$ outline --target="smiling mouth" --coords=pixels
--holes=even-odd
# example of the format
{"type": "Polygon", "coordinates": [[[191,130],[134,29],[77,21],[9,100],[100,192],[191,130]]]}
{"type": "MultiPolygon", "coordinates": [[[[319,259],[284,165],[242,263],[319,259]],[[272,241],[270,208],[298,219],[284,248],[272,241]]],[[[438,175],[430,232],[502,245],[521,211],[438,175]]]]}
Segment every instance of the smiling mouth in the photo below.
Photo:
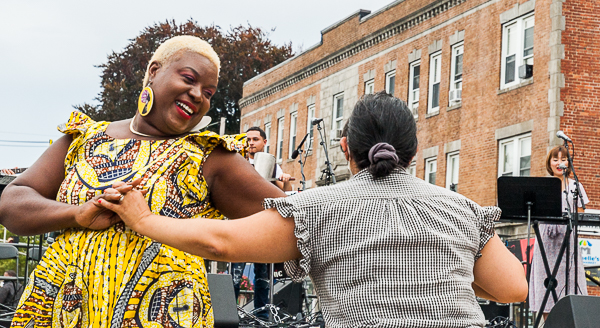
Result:
{"type": "Polygon", "coordinates": [[[187,114],[191,116],[194,114],[194,111],[187,105],[179,101],[175,101],[178,107],[184,111],[187,114]]]}

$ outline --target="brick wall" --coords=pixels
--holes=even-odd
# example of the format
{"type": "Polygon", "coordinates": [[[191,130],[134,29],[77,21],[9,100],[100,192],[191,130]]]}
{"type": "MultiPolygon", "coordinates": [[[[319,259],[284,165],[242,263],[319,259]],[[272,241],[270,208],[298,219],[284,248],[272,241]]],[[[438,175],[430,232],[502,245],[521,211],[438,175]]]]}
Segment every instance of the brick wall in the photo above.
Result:
{"type": "Polygon", "coordinates": [[[600,64],[600,42],[597,33],[600,22],[600,1],[594,0],[576,0],[562,3],[562,10],[566,23],[562,38],[564,45],[564,59],[560,64],[565,77],[565,86],[561,91],[560,96],[564,104],[564,113],[560,123],[561,129],[575,142],[575,167],[580,180],[584,187],[590,199],[589,208],[600,209],[600,64]]]}
{"type": "MultiPolygon", "coordinates": [[[[306,102],[309,97],[316,97],[316,116],[324,118],[328,137],[331,130],[332,88],[346,88],[344,117],[348,117],[353,105],[348,99],[355,100],[364,93],[365,74],[374,77],[376,91],[383,90],[385,83],[385,68],[395,61],[396,76],[395,95],[406,101],[408,96],[409,54],[420,50],[421,73],[418,121],[419,150],[416,159],[418,177],[424,178],[424,163],[423,150],[438,146],[436,185],[445,186],[446,172],[445,144],[460,140],[459,192],[483,205],[496,204],[496,181],[498,173],[498,136],[507,131],[528,132],[532,135],[531,176],[546,176],[544,159],[549,148],[558,141],[550,132],[557,127],[551,124],[551,115],[558,102],[551,102],[549,91],[553,85],[563,87],[548,70],[556,53],[551,46],[556,20],[556,0],[519,1],[509,0],[464,0],[444,1],[407,0],[368,15],[357,13],[325,31],[322,44],[245,83],[242,105],[242,125],[283,109],[288,109],[292,103],[298,103],[298,141],[306,130],[306,102]],[[501,14],[531,7],[535,3],[534,53],[535,67],[532,80],[517,87],[500,90],[502,30],[501,14]],[[463,92],[461,106],[448,106],[448,93],[450,85],[451,39],[460,31],[464,33],[463,92]],[[439,114],[430,117],[426,115],[429,75],[429,46],[441,42],[442,68],[439,114]],[[272,87],[282,84],[280,88],[270,91],[272,87]]],[[[598,111],[592,111],[594,99],[586,92],[596,83],[598,74],[588,73],[588,79],[576,85],[573,79],[584,74],[585,68],[578,67],[565,74],[566,85],[560,92],[565,114],[559,120],[566,133],[582,133],[573,135],[578,147],[578,161],[582,167],[580,175],[591,199],[597,199],[600,194],[598,179],[591,177],[592,159],[598,159],[598,111]],[[587,120],[587,135],[568,127],[579,120],[587,120]],[[596,148],[579,146],[585,139],[595,143],[596,148]]],[[[577,67],[582,46],[593,41],[579,42],[578,35],[570,36],[568,29],[562,35],[562,42],[579,43],[571,53],[571,46],[565,46],[566,57],[562,62],[563,72],[570,64],[577,67]]],[[[326,161],[319,147],[307,160],[307,180],[317,181],[326,161]]],[[[288,160],[289,112],[286,113],[283,169],[299,179],[299,164],[288,160]]],[[[568,9],[566,3],[563,11],[569,28],[570,16],[577,16],[578,23],[593,26],[597,21],[588,19],[581,13],[584,9],[568,9]]],[[[336,142],[330,144],[330,155],[338,173],[348,172],[336,142]]],[[[588,50],[590,63],[595,63],[598,48],[588,50]]],[[[271,146],[276,140],[276,124],[272,125],[271,146]]],[[[592,207],[600,204],[595,200],[592,207]]]]}

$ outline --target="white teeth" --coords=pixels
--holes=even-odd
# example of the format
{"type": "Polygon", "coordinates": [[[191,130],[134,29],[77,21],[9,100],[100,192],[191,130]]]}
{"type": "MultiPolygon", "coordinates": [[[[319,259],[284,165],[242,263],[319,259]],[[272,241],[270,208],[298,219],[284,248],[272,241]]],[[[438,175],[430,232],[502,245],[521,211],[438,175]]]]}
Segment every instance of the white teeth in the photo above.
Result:
{"type": "Polygon", "coordinates": [[[185,104],[178,101],[176,101],[177,105],[185,111],[186,113],[190,115],[190,116],[194,114],[193,110],[188,106],[185,104]]]}

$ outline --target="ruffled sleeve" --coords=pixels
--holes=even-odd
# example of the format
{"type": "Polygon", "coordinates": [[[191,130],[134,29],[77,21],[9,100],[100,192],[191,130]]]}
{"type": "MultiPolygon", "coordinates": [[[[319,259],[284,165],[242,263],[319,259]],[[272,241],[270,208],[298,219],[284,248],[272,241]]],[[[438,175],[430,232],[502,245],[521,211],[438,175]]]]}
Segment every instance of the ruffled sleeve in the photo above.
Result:
{"type": "Polygon", "coordinates": [[[500,217],[502,212],[500,208],[494,206],[482,207],[476,205],[475,209],[475,214],[478,221],[479,229],[479,233],[480,237],[478,250],[474,260],[476,260],[482,256],[481,251],[492,237],[494,236],[495,232],[494,226],[494,222],[498,221],[500,217]]]}
{"type": "Polygon", "coordinates": [[[205,160],[215,148],[219,145],[230,151],[234,151],[239,153],[244,157],[247,149],[246,134],[228,135],[220,135],[210,131],[205,131],[200,133],[190,134],[187,138],[195,141],[195,143],[201,150],[203,154],[203,160],[205,160]]]}
{"type": "Polygon", "coordinates": [[[296,282],[300,282],[307,276],[311,269],[311,242],[307,213],[305,209],[299,207],[290,201],[295,197],[293,196],[285,198],[267,199],[264,200],[264,208],[267,209],[275,208],[281,216],[288,218],[293,218],[295,224],[294,233],[297,239],[297,247],[302,256],[298,259],[285,262],[284,267],[289,276],[296,282]]]}
{"type": "Polygon", "coordinates": [[[85,143],[87,131],[94,125],[98,124],[88,116],[79,112],[75,111],[71,113],[69,120],[65,123],[58,125],[57,130],[63,133],[72,135],[73,140],[68,150],[65,160],[65,169],[67,169],[77,161],[77,149],[85,143]]]}

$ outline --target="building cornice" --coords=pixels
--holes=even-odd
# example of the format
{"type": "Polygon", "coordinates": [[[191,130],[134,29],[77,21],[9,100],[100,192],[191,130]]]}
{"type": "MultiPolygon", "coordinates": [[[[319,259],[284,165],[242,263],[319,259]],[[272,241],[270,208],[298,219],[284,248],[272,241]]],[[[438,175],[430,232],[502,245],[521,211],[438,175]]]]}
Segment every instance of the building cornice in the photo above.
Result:
{"type": "Polygon", "coordinates": [[[346,59],[373,47],[380,43],[389,39],[442,13],[467,1],[468,0],[438,0],[373,33],[306,67],[273,84],[239,100],[239,105],[240,109],[246,107],[285,89],[346,59]]]}

